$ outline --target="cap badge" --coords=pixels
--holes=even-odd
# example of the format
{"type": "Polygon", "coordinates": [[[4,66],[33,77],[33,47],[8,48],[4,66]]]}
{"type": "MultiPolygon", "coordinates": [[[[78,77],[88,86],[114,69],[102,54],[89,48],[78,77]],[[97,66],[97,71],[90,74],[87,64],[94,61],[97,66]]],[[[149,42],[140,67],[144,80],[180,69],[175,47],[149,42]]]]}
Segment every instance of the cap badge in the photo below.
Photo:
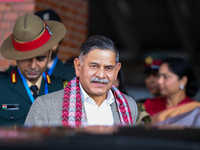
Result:
{"type": "Polygon", "coordinates": [[[49,13],[45,13],[44,15],[43,13],[43,20],[49,20],[50,18],[50,14],[49,13]]]}
{"type": "Polygon", "coordinates": [[[147,65],[151,65],[153,62],[153,58],[150,56],[148,56],[145,60],[145,61],[147,65]]]}

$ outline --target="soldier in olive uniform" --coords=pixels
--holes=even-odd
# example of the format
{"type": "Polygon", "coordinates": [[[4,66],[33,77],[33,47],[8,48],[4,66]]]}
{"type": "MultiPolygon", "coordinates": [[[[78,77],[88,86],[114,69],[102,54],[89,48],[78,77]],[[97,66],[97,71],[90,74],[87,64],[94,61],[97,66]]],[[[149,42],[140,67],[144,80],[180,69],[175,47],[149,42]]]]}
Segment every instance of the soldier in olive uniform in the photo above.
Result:
{"type": "MultiPolygon", "coordinates": [[[[47,69],[48,73],[51,77],[59,80],[60,81],[65,83],[65,84],[73,78],[75,77],[75,71],[74,67],[70,66],[72,65],[64,61],[59,60],[57,55],[58,53],[58,51],[61,41],[59,43],[55,45],[52,49],[52,53],[51,60],[48,65],[47,69]]],[[[61,22],[61,20],[57,13],[54,10],[50,9],[46,9],[48,10],[44,10],[36,12],[35,11],[35,15],[39,16],[42,20],[46,21],[47,20],[52,20],[61,22]]]]}
{"type": "Polygon", "coordinates": [[[51,79],[46,71],[47,65],[51,58],[51,48],[61,41],[66,33],[66,28],[62,23],[55,21],[44,21],[38,16],[28,13],[19,18],[16,22],[14,27],[13,32],[3,43],[0,50],[2,56],[8,59],[12,60],[16,60],[17,66],[11,70],[4,72],[0,73],[0,113],[0,126],[11,125],[23,125],[30,107],[34,101],[36,97],[42,95],[63,89],[63,84],[54,79],[51,79]]]}
{"type": "MultiPolygon", "coordinates": [[[[142,60],[144,60],[144,65],[145,83],[146,87],[150,93],[151,93],[153,97],[158,97],[162,96],[160,94],[158,82],[158,71],[163,59],[167,57],[167,55],[161,53],[155,52],[150,52],[152,53],[147,53],[143,55],[142,60]]],[[[139,112],[138,114],[139,114],[138,122],[140,122],[140,124],[147,124],[151,123],[151,119],[149,114],[145,111],[144,103],[148,98],[144,98],[139,100],[138,99],[137,104],[139,112]]]]}
{"type": "MultiPolygon", "coordinates": [[[[154,97],[158,97],[162,96],[160,94],[158,82],[158,71],[163,59],[164,59],[170,56],[167,56],[166,54],[155,52],[150,52],[152,53],[147,53],[143,55],[144,65],[145,83],[146,87],[150,93],[154,97]]],[[[142,99],[144,100],[140,100],[140,102],[144,101],[147,99],[142,99]]]]}

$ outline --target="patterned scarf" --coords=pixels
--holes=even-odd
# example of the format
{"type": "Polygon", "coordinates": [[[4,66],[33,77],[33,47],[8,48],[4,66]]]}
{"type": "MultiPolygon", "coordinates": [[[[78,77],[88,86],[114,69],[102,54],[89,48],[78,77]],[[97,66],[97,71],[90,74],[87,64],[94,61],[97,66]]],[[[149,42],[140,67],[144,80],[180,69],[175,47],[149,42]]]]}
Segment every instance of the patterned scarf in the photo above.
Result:
{"type": "MultiPolygon", "coordinates": [[[[82,105],[81,94],[80,95],[79,79],[76,77],[70,81],[65,88],[64,93],[63,101],[62,120],[62,124],[65,126],[70,126],[74,127],[77,126],[84,125],[86,121],[86,116],[82,105]]],[[[133,124],[133,122],[130,109],[127,101],[121,92],[114,86],[112,86],[112,91],[117,104],[117,107],[121,122],[122,126],[123,125],[133,124]]]]}

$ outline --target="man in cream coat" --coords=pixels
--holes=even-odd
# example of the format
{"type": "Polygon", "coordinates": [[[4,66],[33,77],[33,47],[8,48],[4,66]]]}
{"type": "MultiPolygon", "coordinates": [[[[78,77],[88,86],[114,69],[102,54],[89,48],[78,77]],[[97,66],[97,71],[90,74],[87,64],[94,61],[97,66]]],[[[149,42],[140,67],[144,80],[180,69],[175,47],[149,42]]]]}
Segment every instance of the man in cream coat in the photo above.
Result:
{"type": "Polygon", "coordinates": [[[121,63],[119,63],[119,53],[113,42],[109,39],[103,36],[97,35],[93,35],[86,40],[82,45],[79,57],[74,59],[75,70],[76,72],[76,77],[69,82],[65,89],[60,91],[49,94],[44,96],[38,97],[31,107],[25,122],[25,125],[30,126],[62,126],[60,125],[75,127],[73,126],[96,125],[104,125],[108,126],[117,125],[131,125],[135,124],[137,117],[138,113],[137,106],[135,102],[132,98],[121,93],[113,84],[121,67],[121,63]]]}

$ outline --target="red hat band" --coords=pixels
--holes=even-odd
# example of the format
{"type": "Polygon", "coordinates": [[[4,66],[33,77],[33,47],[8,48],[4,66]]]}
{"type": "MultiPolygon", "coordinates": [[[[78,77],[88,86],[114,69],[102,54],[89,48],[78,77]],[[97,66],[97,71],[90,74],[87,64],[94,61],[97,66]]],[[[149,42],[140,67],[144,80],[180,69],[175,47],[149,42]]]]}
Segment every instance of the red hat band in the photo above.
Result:
{"type": "Polygon", "coordinates": [[[145,64],[144,65],[145,67],[154,66],[160,66],[162,62],[161,60],[152,60],[154,59],[150,56],[148,56],[145,60],[145,64]]]}
{"type": "Polygon", "coordinates": [[[44,21],[44,26],[43,30],[39,36],[34,40],[29,42],[21,42],[16,40],[13,36],[12,34],[12,40],[14,48],[19,51],[30,51],[38,48],[45,44],[50,38],[52,34],[49,28],[45,22],[44,21]]]}

